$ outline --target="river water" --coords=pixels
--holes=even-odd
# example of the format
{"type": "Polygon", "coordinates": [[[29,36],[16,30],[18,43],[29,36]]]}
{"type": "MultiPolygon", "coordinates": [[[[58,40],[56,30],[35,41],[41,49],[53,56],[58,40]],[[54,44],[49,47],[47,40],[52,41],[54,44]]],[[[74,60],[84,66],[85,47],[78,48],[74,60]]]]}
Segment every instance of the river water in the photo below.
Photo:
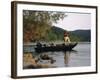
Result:
{"type": "Polygon", "coordinates": [[[52,57],[53,61],[52,63],[48,63],[51,61],[45,60],[43,60],[38,63],[49,64],[47,63],[51,64],[52,66],[61,67],[77,67],[86,66],[90,66],[91,62],[91,51],[90,53],[91,49],[90,43],[78,43],[78,45],[72,50],[74,51],[60,52],[62,51],[58,52],[48,52],[40,53],[36,53],[33,46],[28,47],[24,47],[24,52],[32,52],[32,55],[36,57],[38,57],[42,54],[46,54],[51,57],[52,57]]]}

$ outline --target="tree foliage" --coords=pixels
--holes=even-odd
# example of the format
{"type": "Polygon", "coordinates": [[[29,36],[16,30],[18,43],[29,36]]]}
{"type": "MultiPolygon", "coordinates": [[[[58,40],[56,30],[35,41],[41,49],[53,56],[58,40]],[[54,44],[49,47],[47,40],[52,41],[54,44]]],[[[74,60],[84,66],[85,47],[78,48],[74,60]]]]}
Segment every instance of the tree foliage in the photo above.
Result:
{"type": "MultiPolygon", "coordinates": [[[[49,33],[49,31],[51,28],[53,24],[53,23],[57,23],[59,20],[63,20],[64,18],[65,17],[66,17],[65,13],[61,12],[57,12],[47,11],[36,11],[24,10],[23,13],[23,30],[24,38],[23,36],[24,42],[28,42],[42,40],[46,40],[46,36],[48,32],[49,33]]],[[[49,34],[50,36],[51,34],[52,33],[49,34]]]]}
{"type": "MultiPolygon", "coordinates": [[[[91,30],[77,30],[73,31],[66,31],[70,34],[69,35],[71,42],[90,42],[91,40],[91,30]]],[[[64,36],[64,32],[65,30],[61,28],[55,26],[54,25],[49,33],[50,35],[49,36],[50,40],[61,40],[59,41],[63,40],[64,36]],[[53,37],[53,38],[52,39],[52,37],[53,37]]]]}

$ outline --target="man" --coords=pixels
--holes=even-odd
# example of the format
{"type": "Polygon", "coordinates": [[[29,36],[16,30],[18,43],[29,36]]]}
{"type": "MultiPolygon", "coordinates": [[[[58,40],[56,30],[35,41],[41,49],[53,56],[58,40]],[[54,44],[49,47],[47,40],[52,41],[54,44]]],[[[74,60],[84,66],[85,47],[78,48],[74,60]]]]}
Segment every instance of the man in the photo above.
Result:
{"type": "Polygon", "coordinates": [[[70,43],[71,42],[69,37],[69,33],[65,31],[64,34],[64,41],[66,45],[66,42],[70,43]]]}

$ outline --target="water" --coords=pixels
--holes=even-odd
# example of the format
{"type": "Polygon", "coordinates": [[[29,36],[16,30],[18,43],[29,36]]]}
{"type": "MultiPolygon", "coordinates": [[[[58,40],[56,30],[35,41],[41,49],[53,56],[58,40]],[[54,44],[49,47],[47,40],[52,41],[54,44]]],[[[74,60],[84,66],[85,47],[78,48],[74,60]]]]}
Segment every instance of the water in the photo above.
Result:
{"type": "Polygon", "coordinates": [[[60,52],[62,51],[58,52],[48,52],[40,53],[36,53],[33,46],[24,47],[24,52],[32,52],[33,56],[38,57],[39,59],[40,55],[47,54],[50,58],[51,56],[54,61],[55,62],[51,63],[50,60],[43,60],[37,63],[48,64],[49,64],[53,66],[60,67],[77,67],[86,66],[90,66],[91,62],[91,51],[90,53],[91,49],[90,51],[91,47],[90,49],[90,43],[78,43],[78,45],[72,50],[74,51],[67,52],[69,51],[65,52],[60,52]]]}

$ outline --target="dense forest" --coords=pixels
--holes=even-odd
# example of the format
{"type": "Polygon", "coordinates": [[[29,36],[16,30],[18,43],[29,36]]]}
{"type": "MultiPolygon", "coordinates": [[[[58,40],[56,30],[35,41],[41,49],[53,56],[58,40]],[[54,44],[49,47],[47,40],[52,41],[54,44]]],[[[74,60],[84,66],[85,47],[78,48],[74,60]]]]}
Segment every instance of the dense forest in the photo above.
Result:
{"type": "MultiPolygon", "coordinates": [[[[37,11],[23,10],[23,39],[25,43],[28,42],[44,41],[62,41],[64,36],[63,35],[65,30],[61,28],[54,26],[53,27],[53,23],[57,23],[59,20],[63,20],[65,16],[66,17],[68,16],[64,14],[66,13],[60,12],[44,11],[37,11]]],[[[90,30],[78,30],[74,31],[68,31],[70,36],[69,36],[72,42],[78,41],[83,42],[81,41],[90,42],[91,37],[90,32],[91,34],[90,30]]]]}
{"type": "Polygon", "coordinates": [[[56,12],[52,11],[54,12],[50,11],[35,11],[27,10],[23,10],[23,33],[24,37],[23,38],[24,42],[34,42],[40,40],[49,40],[47,37],[47,35],[48,33],[50,36],[51,32],[50,33],[53,23],[57,23],[59,20],[63,20],[67,15],[66,16],[64,12],[56,12]]]}
{"type": "MultiPolygon", "coordinates": [[[[90,42],[91,40],[91,31],[89,30],[77,30],[73,31],[66,31],[69,32],[69,36],[72,42],[76,42],[74,41],[78,42],[76,41],[83,42],[90,42]]],[[[50,31],[52,33],[47,34],[50,36],[47,37],[51,38],[48,40],[63,40],[63,35],[65,30],[61,28],[53,26],[50,31]],[[49,35],[49,34],[50,34],[51,35],[49,35]]]]}
{"type": "Polygon", "coordinates": [[[82,42],[80,41],[89,42],[91,41],[91,30],[76,30],[74,31],[70,31],[71,35],[70,38],[71,36],[72,41],[75,41],[73,40],[78,41],[82,42]]]}

